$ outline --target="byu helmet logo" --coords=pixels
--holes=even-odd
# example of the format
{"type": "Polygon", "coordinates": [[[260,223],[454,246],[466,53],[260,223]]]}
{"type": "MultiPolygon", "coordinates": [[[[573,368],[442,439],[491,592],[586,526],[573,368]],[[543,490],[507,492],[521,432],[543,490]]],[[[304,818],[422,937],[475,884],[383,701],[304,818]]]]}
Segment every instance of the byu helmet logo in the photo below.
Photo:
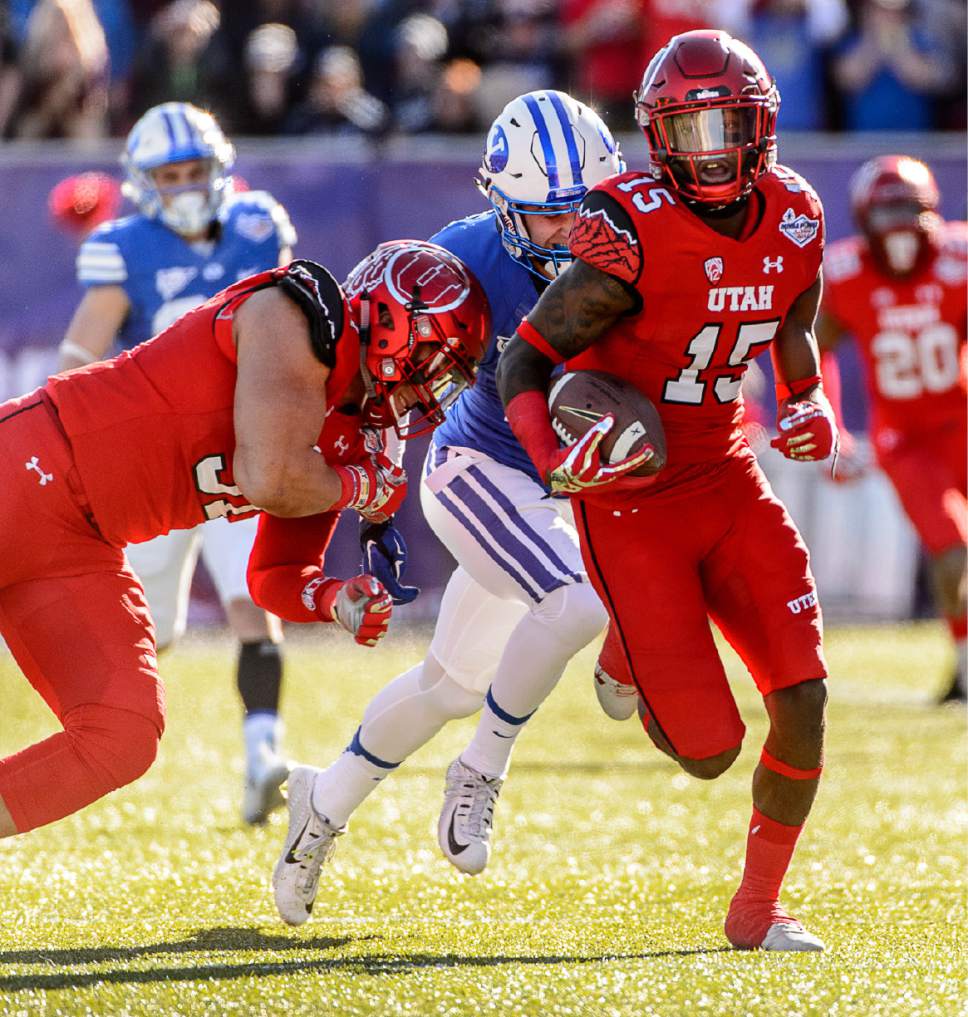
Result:
{"type": "Polygon", "coordinates": [[[488,140],[488,148],[485,160],[487,167],[491,172],[498,173],[502,172],[507,165],[509,154],[509,148],[506,134],[501,124],[495,124],[488,140]]]}

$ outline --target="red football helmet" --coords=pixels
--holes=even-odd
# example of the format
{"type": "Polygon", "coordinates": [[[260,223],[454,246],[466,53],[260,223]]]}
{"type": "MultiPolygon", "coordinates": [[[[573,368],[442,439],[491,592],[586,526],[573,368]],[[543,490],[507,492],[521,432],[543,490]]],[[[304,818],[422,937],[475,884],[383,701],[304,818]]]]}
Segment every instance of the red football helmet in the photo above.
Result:
{"type": "Polygon", "coordinates": [[[121,185],[113,178],[101,172],[87,172],[61,180],[51,191],[48,198],[48,209],[55,223],[69,233],[83,237],[103,222],[117,217],[122,201],[121,185]]]}
{"type": "Polygon", "coordinates": [[[910,156],[889,155],[872,158],[862,165],[850,181],[850,200],[855,221],[867,240],[872,254],[882,269],[891,275],[904,276],[914,271],[936,246],[941,218],[937,212],[940,196],[936,181],[929,167],[921,161],[910,156]]]}
{"type": "Polygon", "coordinates": [[[774,80],[752,48],[721,30],[689,31],[673,37],[650,61],[635,98],[637,121],[647,137],[653,173],[677,191],[684,199],[712,208],[723,207],[749,194],[756,181],[776,163],[776,121],[780,98],[774,80]]]}
{"type": "Polygon", "coordinates": [[[404,439],[428,432],[443,422],[445,410],[474,379],[476,366],[484,354],[490,335],[490,317],[486,298],[477,280],[451,252],[426,241],[400,240],[381,244],[351,271],[343,287],[360,331],[362,372],[367,391],[365,410],[371,422],[381,427],[392,427],[404,439]]]}

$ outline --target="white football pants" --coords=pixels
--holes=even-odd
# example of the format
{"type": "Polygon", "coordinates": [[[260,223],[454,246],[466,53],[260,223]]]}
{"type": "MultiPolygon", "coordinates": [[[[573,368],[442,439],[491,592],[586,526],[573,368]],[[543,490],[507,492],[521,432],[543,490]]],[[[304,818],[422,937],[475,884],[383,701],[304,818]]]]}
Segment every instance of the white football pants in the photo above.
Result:
{"type": "Polygon", "coordinates": [[[126,553],[132,568],[141,579],[156,628],[157,644],[160,648],[170,645],[183,635],[186,627],[191,582],[200,552],[213,581],[222,605],[249,597],[246,575],[248,559],[256,536],[258,517],[253,517],[232,523],[223,518],[213,519],[191,529],[173,531],[143,543],[127,545],[126,553]]]}

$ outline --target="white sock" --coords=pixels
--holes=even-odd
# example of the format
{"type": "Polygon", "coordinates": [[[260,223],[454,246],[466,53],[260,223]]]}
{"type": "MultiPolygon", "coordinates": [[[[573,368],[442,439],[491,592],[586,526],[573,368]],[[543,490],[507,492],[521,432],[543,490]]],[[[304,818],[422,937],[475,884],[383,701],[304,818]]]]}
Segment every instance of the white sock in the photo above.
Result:
{"type": "Polygon", "coordinates": [[[313,807],[334,823],[342,826],[351,814],[385,777],[399,766],[406,758],[432,738],[448,720],[469,715],[480,709],[481,695],[464,689],[447,676],[431,656],[425,661],[397,677],[381,690],[367,706],[360,726],[346,751],[336,762],[316,778],[313,793],[313,807]]]}
{"type": "Polygon", "coordinates": [[[282,734],[282,723],[277,714],[268,712],[258,712],[245,716],[243,723],[243,736],[245,745],[247,766],[247,778],[253,778],[256,772],[264,766],[267,758],[277,754],[282,734]]]}
{"type": "Polygon", "coordinates": [[[465,764],[487,776],[505,778],[515,741],[530,717],[554,688],[569,660],[601,631],[606,621],[605,611],[592,588],[587,583],[558,588],[522,619],[511,634],[488,692],[480,720],[471,742],[459,757],[465,764]]]}

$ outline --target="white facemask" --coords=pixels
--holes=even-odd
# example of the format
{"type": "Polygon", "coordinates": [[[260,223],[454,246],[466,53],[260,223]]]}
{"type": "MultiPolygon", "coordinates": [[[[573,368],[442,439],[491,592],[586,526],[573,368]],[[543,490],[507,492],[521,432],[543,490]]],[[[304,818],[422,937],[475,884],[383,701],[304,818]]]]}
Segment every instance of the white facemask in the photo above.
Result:
{"type": "Polygon", "coordinates": [[[176,194],[161,212],[160,218],[170,228],[179,234],[192,235],[203,232],[208,226],[212,218],[211,202],[207,193],[195,189],[176,194]]]}
{"type": "Polygon", "coordinates": [[[908,273],[914,266],[920,250],[920,242],[917,234],[910,230],[900,230],[890,232],[884,237],[883,242],[886,259],[891,270],[900,275],[908,273]]]}

